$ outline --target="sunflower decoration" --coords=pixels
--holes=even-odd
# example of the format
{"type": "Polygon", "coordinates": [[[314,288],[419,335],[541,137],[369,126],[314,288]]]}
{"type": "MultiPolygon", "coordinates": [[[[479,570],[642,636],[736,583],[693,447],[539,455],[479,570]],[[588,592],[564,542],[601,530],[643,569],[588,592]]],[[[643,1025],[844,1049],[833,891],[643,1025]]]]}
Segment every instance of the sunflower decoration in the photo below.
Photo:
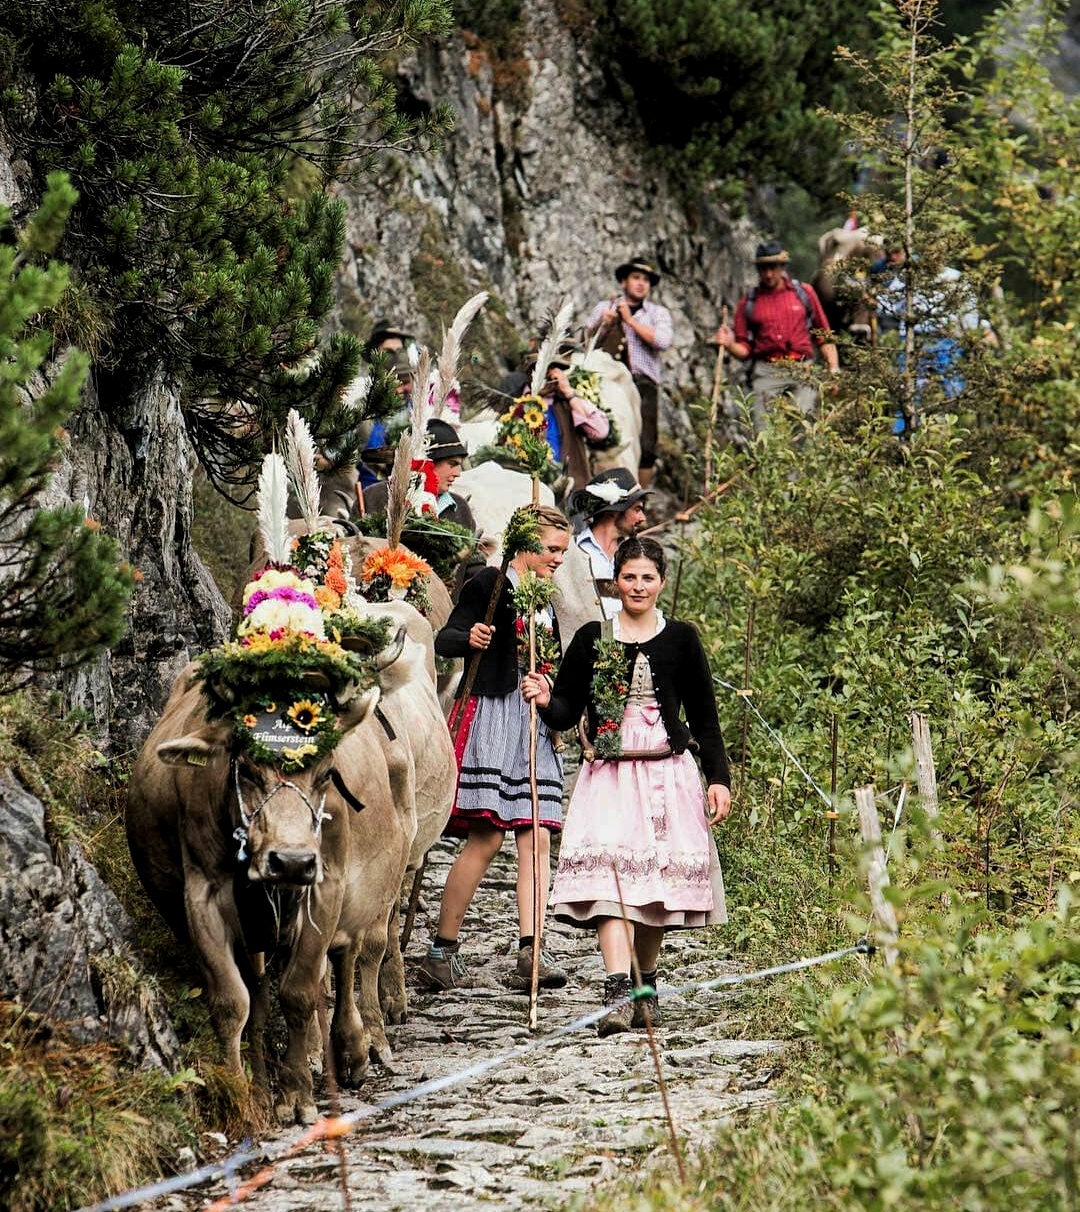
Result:
{"type": "Polygon", "coordinates": [[[365,599],[374,602],[403,600],[426,616],[430,609],[428,582],[432,574],[432,568],[428,563],[403,548],[386,546],[369,553],[362,564],[360,580],[365,599]]]}
{"type": "Polygon", "coordinates": [[[547,403],[540,395],[531,393],[514,399],[506,411],[499,416],[494,445],[507,449],[530,475],[543,476],[554,464],[554,454],[546,438],[548,422],[547,403]]]}
{"type": "Polygon", "coordinates": [[[341,738],[335,714],[327,697],[320,694],[308,693],[290,700],[288,693],[283,697],[259,695],[247,699],[225,714],[232,721],[235,734],[241,746],[255,762],[277,765],[283,773],[292,773],[306,768],[335,747],[341,738]]]}
{"type": "Polygon", "coordinates": [[[591,403],[600,409],[608,419],[609,427],[608,435],[600,439],[585,438],[586,443],[590,449],[599,451],[619,447],[622,441],[615,418],[602,397],[600,376],[598,372],[589,369],[577,363],[571,367],[567,375],[568,381],[575,394],[591,403]]]}

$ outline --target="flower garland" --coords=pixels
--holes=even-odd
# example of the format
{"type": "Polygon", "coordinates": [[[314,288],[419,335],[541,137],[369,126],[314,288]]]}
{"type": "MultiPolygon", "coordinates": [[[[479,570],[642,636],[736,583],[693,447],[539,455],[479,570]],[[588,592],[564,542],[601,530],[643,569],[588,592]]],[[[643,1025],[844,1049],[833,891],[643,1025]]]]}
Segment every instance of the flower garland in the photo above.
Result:
{"type": "Polygon", "coordinates": [[[335,534],[325,531],[306,534],[293,539],[292,559],[305,578],[315,583],[314,596],[324,615],[327,632],[338,641],[347,640],[350,647],[378,651],[371,645],[380,638],[378,632],[372,633],[372,621],[361,613],[364,602],[354,578],[350,553],[335,534]]]}
{"type": "Polygon", "coordinates": [[[621,642],[613,638],[598,638],[595,644],[591,696],[597,721],[597,728],[594,746],[597,757],[607,759],[618,758],[622,753],[621,726],[629,692],[626,649],[621,642]]]}
{"type": "Polygon", "coordinates": [[[237,628],[237,636],[246,636],[258,633],[293,632],[312,636],[318,639],[326,639],[323,615],[316,596],[316,585],[291,568],[279,568],[269,565],[255,574],[244,590],[242,602],[242,617],[237,628]]]}
{"type": "Polygon", "coordinates": [[[521,576],[512,596],[517,617],[515,623],[518,651],[518,666],[522,671],[530,670],[530,649],[528,619],[531,613],[534,617],[533,642],[535,661],[535,672],[543,674],[553,681],[561,656],[560,648],[552,627],[538,612],[549,606],[556,588],[553,581],[538,577],[534,572],[527,572],[521,576]]]}
{"type": "Polygon", "coordinates": [[[600,386],[600,374],[577,363],[569,369],[567,378],[575,394],[591,403],[602,411],[608,419],[609,431],[605,437],[598,439],[586,437],[585,442],[589,448],[598,451],[615,448],[621,445],[622,441],[616,421],[611,411],[603,401],[600,386]]]}
{"type": "Polygon", "coordinates": [[[431,606],[428,590],[428,580],[432,574],[432,568],[428,563],[402,548],[381,547],[367,554],[361,569],[361,580],[365,597],[371,602],[383,602],[402,599],[426,616],[431,606]]]}
{"type": "Polygon", "coordinates": [[[547,402],[540,396],[529,394],[514,399],[510,407],[498,419],[495,441],[495,445],[506,447],[531,475],[541,476],[553,462],[553,452],[546,439],[547,427],[547,402]]]}

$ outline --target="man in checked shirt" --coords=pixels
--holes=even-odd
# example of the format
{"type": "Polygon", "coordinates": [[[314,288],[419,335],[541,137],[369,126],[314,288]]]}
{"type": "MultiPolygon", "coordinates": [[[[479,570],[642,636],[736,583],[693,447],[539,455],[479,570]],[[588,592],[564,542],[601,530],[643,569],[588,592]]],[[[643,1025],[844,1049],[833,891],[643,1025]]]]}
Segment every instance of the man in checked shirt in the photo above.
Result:
{"type": "Polygon", "coordinates": [[[673,338],[672,320],[668,309],[650,300],[650,290],[660,282],[660,273],[646,260],[638,257],[616,267],[614,275],[622,292],[597,303],[590,316],[587,327],[588,335],[597,334],[596,345],[628,366],[641,397],[641,450],[637,477],[641,488],[648,488],[653,480],[657,445],[659,386],[662,375],[661,352],[671,346],[673,338]]]}
{"type": "Polygon", "coordinates": [[[792,278],[785,269],[789,258],[780,241],[771,240],[758,245],[755,258],[759,284],[744,294],[737,304],[733,328],[723,325],[717,329],[715,340],[739,360],[751,362],[748,378],[755,434],[764,428],[767,401],[783,394],[793,398],[803,415],[813,415],[818,401],[818,391],[807,372],[818,348],[831,376],[839,372],[838,354],[820,300],[812,287],[792,278]]]}

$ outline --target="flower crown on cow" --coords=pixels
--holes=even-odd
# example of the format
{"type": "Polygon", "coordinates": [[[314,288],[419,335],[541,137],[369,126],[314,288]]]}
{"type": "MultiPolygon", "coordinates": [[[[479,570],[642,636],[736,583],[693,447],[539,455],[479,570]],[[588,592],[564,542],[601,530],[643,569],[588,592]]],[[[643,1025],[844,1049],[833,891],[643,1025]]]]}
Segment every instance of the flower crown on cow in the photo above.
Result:
{"type": "Polygon", "coordinates": [[[378,683],[378,670],[372,657],[388,645],[389,621],[362,618],[354,609],[358,596],[346,553],[334,536],[321,532],[293,539],[287,519],[287,472],[282,456],[272,452],[264,460],[259,482],[259,529],[269,562],[244,586],[241,616],[232,639],[198,658],[198,672],[208,701],[208,717],[230,719],[241,746],[257,760],[275,762],[286,772],[305,768],[335,746],[341,738],[337,716],[352,701],[378,683]]]}

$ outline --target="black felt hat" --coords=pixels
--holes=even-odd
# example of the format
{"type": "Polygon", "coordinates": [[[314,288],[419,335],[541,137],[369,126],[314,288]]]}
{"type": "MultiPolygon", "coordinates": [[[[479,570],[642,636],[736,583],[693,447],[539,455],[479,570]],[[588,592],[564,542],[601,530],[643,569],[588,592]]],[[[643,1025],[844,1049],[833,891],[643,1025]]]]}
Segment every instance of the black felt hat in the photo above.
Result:
{"type": "Polygon", "coordinates": [[[623,263],[616,267],[614,274],[616,281],[622,283],[632,272],[640,272],[647,275],[652,286],[656,286],[660,280],[660,275],[653,265],[643,258],[636,258],[623,263]]]}
{"type": "Polygon", "coordinates": [[[600,472],[590,480],[584,488],[575,493],[570,506],[573,512],[582,514],[590,520],[608,512],[622,513],[642,500],[654,490],[650,488],[643,488],[629,469],[617,467],[600,472]]]}
{"type": "Polygon", "coordinates": [[[427,422],[426,431],[430,438],[430,443],[427,448],[426,455],[433,462],[455,458],[467,458],[469,453],[455,428],[445,421],[433,418],[427,422]]]}
{"type": "Polygon", "coordinates": [[[759,244],[756,249],[754,261],[755,265],[782,265],[788,263],[790,254],[784,249],[781,241],[773,239],[759,244]]]}

